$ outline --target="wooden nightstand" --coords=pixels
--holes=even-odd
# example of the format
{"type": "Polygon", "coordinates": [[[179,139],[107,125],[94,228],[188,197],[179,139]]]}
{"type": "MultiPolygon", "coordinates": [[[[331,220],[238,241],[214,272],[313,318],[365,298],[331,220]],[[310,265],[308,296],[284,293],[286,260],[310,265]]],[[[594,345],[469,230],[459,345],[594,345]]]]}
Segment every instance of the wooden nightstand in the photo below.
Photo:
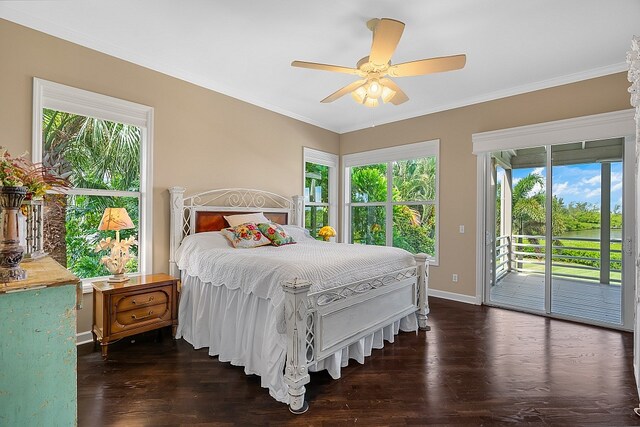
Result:
{"type": "Polygon", "coordinates": [[[107,349],[109,344],[122,338],[148,331],[172,325],[172,333],[175,337],[177,322],[178,279],[166,274],[155,274],[140,276],[132,276],[129,281],[122,283],[109,283],[105,281],[93,282],[93,332],[94,343],[100,342],[103,358],[107,359],[107,349]]]}

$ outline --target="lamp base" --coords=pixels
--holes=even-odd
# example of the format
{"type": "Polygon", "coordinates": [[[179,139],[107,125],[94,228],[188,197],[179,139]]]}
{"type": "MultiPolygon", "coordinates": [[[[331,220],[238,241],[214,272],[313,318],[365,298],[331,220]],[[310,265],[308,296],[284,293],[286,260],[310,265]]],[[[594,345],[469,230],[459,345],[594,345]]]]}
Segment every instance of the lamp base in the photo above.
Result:
{"type": "Polygon", "coordinates": [[[107,282],[110,283],[120,283],[128,281],[130,279],[123,273],[119,273],[121,274],[115,274],[107,279],[107,282]]]}

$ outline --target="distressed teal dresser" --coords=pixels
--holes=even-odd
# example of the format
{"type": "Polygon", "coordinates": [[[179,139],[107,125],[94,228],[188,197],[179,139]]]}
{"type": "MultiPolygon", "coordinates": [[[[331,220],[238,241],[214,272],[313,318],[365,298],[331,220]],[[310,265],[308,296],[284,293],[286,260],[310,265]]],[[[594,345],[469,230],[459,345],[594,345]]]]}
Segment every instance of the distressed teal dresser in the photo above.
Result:
{"type": "Polygon", "coordinates": [[[28,273],[27,280],[0,284],[0,426],[73,426],[77,424],[77,389],[76,310],[82,296],[80,280],[50,258],[45,258],[20,264],[28,273]]]}

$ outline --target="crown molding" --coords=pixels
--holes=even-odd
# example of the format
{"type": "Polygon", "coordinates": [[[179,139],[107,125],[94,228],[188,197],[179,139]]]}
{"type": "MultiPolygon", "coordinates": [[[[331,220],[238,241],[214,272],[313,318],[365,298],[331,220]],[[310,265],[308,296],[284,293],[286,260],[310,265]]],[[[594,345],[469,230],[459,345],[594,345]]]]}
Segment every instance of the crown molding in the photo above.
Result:
{"type": "MultiPolygon", "coordinates": [[[[375,126],[379,126],[395,122],[414,118],[445,111],[490,101],[550,88],[613,74],[628,71],[628,65],[624,62],[619,63],[562,76],[531,83],[493,92],[475,97],[471,97],[452,103],[444,104],[426,109],[410,114],[402,114],[394,116],[382,122],[375,124],[375,126]]],[[[371,124],[363,126],[359,125],[351,127],[344,127],[337,129],[340,134],[356,131],[371,127],[371,124]]]]}
{"type": "MultiPolygon", "coordinates": [[[[371,127],[371,123],[348,126],[334,126],[296,113],[257,99],[251,95],[195,75],[174,65],[160,62],[153,58],[135,53],[127,49],[92,37],[54,22],[43,19],[13,8],[8,3],[0,1],[0,17],[13,22],[53,36],[114,57],[193,84],[311,125],[316,126],[340,134],[357,131],[371,127]]],[[[469,97],[453,103],[443,104],[409,113],[394,115],[376,124],[378,126],[471,105],[580,81],[626,71],[628,67],[625,61],[610,65],[505,89],[474,97],[469,97]]]]}

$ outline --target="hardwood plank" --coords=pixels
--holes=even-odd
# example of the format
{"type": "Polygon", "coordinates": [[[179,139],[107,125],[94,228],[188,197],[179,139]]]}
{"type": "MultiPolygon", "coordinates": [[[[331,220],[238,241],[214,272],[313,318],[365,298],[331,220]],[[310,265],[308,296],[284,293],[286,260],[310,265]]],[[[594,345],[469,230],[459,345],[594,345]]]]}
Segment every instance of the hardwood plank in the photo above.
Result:
{"type": "Polygon", "coordinates": [[[157,426],[176,425],[352,425],[514,425],[640,425],[640,419],[631,411],[638,401],[632,366],[632,334],[485,306],[476,306],[433,298],[431,302],[430,332],[401,333],[394,343],[374,352],[363,366],[352,360],[340,380],[333,381],[326,372],[314,373],[308,388],[309,412],[300,416],[290,415],[286,406],[273,400],[256,376],[246,376],[242,369],[208,356],[206,349],[196,350],[182,340],[172,340],[165,329],[164,340],[158,342],[156,333],[149,333],[113,344],[108,361],[103,362],[99,353],[86,346],[81,347],[78,366],[79,425],[157,426]]]}

